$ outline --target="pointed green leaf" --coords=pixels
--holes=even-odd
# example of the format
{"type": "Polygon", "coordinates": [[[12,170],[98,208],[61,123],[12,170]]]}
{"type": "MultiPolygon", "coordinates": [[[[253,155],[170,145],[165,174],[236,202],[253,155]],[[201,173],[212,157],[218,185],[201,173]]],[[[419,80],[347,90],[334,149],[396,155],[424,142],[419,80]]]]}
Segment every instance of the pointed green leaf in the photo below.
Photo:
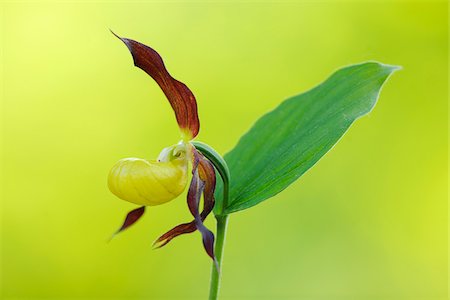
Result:
{"type": "MultiPolygon", "coordinates": [[[[389,75],[399,67],[373,62],[368,62],[343,68],[330,76],[325,82],[306,92],[286,100],[275,109],[260,118],[231,151],[224,156],[231,174],[230,193],[225,213],[230,213],[249,208],[279,193],[297,179],[316,163],[323,155],[327,153],[342,136],[356,119],[370,112],[376,103],[380,90],[389,75]]],[[[215,208],[221,207],[223,187],[219,184],[216,191],[217,204],[215,208]]],[[[216,208],[215,213],[219,212],[216,208]]]]}

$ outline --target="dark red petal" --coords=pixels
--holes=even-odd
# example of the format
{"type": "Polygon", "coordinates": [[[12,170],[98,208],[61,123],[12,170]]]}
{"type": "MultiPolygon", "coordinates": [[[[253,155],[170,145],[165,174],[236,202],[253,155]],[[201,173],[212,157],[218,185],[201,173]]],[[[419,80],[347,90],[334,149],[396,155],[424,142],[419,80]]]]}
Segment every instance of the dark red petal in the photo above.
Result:
{"type": "MultiPolygon", "coordinates": [[[[195,220],[188,223],[184,223],[176,226],[158,238],[153,244],[154,249],[160,248],[164,246],[169,243],[172,239],[180,235],[185,234],[191,233],[197,230],[195,220]]],[[[204,209],[200,214],[202,221],[203,221],[212,210],[212,208],[208,210],[204,209]]]]}
{"type": "Polygon", "coordinates": [[[204,157],[201,153],[194,149],[193,152],[198,154],[193,154],[199,156],[199,167],[198,165],[199,175],[200,179],[205,182],[205,185],[203,193],[204,199],[204,210],[201,214],[205,213],[205,219],[209,214],[213,210],[215,202],[214,194],[216,185],[216,175],[214,167],[210,161],[204,157]]]}
{"type": "Polygon", "coordinates": [[[214,244],[215,238],[213,233],[208,229],[204,226],[203,222],[198,219],[196,219],[196,223],[197,229],[201,232],[202,236],[202,239],[204,247],[207,253],[213,260],[215,264],[217,271],[220,272],[218,262],[215,256],[214,249],[214,244]]]}
{"type": "Polygon", "coordinates": [[[196,98],[186,85],[173,78],[168,72],[160,55],[153,49],[143,44],[133,40],[125,38],[122,38],[113,33],[116,36],[125,43],[132,55],[135,66],[143,70],[155,80],[165,94],[171,105],[175,113],[178,124],[181,130],[189,134],[189,140],[198,135],[200,123],[199,125],[196,98]]]}
{"type": "Polygon", "coordinates": [[[180,235],[195,232],[193,231],[197,230],[196,226],[195,221],[193,221],[189,223],[184,223],[177,226],[173,228],[169,231],[164,234],[160,237],[153,243],[153,246],[156,250],[156,248],[160,248],[164,246],[168,243],[174,238],[180,235]]]}
{"type": "Polygon", "coordinates": [[[199,178],[198,169],[198,164],[193,167],[194,168],[192,172],[193,174],[192,180],[188,191],[187,200],[188,206],[191,213],[194,217],[195,218],[198,214],[199,216],[199,209],[198,209],[200,201],[200,198],[204,188],[205,183],[199,178]]]}
{"type": "Polygon", "coordinates": [[[145,211],[145,206],[143,206],[129,212],[126,217],[122,226],[114,233],[112,237],[126,229],[132,225],[136,222],[141,218],[145,211]]]}
{"type": "Polygon", "coordinates": [[[205,249],[207,253],[214,261],[218,270],[218,264],[214,252],[214,234],[204,226],[203,222],[199,213],[199,208],[198,210],[201,195],[204,189],[205,183],[200,179],[198,171],[197,165],[194,164],[193,174],[193,178],[188,192],[187,200],[189,209],[194,217],[196,227],[202,235],[203,244],[205,249]]]}
{"type": "MultiPolygon", "coordinates": [[[[158,238],[153,244],[154,249],[160,248],[164,246],[169,243],[172,239],[180,235],[185,234],[191,233],[197,230],[195,220],[188,223],[184,223],[176,226],[158,238]]],[[[203,221],[212,210],[212,208],[208,210],[204,209],[200,215],[202,220],[203,221]]]]}

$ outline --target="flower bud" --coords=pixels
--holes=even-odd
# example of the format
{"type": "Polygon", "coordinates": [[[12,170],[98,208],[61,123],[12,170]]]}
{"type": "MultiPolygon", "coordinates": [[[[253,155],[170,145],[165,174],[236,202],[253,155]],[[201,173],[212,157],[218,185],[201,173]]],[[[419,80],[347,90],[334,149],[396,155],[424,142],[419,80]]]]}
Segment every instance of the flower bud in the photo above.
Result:
{"type": "Polygon", "coordinates": [[[119,161],[116,164],[111,170],[108,177],[108,186],[111,192],[121,199],[140,205],[152,206],[162,204],[174,199],[184,191],[187,183],[187,162],[185,153],[178,150],[172,154],[166,155],[165,161],[158,161],[135,158],[126,158],[119,161]]]}

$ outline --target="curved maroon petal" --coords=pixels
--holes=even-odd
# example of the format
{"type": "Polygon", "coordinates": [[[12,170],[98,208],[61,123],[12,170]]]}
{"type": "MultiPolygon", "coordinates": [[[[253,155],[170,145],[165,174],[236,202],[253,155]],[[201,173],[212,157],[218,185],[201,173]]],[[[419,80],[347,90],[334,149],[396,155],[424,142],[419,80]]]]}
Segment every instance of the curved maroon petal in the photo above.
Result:
{"type": "Polygon", "coordinates": [[[117,234],[121,232],[129,227],[135,223],[141,218],[145,211],[145,206],[143,206],[129,212],[126,217],[123,224],[122,225],[113,235],[111,238],[112,238],[117,234]]]}
{"type": "Polygon", "coordinates": [[[193,222],[185,223],[176,226],[158,238],[153,244],[154,249],[160,248],[164,246],[168,243],[174,238],[180,235],[185,234],[191,233],[197,230],[196,226],[195,221],[191,221],[193,222]]]}
{"type": "Polygon", "coordinates": [[[199,174],[200,179],[205,182],[205,185],[203,193],[204,199],[204,210],[201,214],[205,213],[205,219],[213,209],[215,202],[214,194],[216,185],[216,173],[213,164],[198,151],[193,147],[193,153],[197,158],[199,162],[198,168],[199,174]]]}
{"type": "Polygon", "coordinates": [[[113,34],[125,43],[132,55],[134,61],[134,65],[144,71],[154,79],[163,91],[171,105],[175,113],[178,124],[183,134],[189,140],[197,136],[200,127],[195,96],[185,84],[173,78],[168,72],[160,55],[153,49],[143,44],[133,40],[119,37],[113,31],[113,34]]]}
{"type": "Polygon", "coordinates": [[[198,210],[201,195],[204,189],[205,183],[200,179],[197,166],[194,165],[193,176],[190,187],[188,193],[187,200],[189,209],[194,217],[195,224],[197,228],[201,234],[204,247],[208,255],[212,258],[216,265],[217,270],[219,270],[217,261],[215,257],[214,250],[214,234],[208,229],[204,225],[199,213],[199,208],[198,210]]]}
{"type": "MultiPolygon", "coordinates": [[[[158,238],[153,244],[153,246],[155,249],[163,247],[176,237],[183,234],[188,234],[193,232],[197,230],[195,220],[192,221],[188,223],[184,223],[176,226],[158,238]]],[[[204,207],[204,209],[200,215],[203,222],[207,216],[212,210],[212,208],[208,211],[207,212],[204,207]]]]}

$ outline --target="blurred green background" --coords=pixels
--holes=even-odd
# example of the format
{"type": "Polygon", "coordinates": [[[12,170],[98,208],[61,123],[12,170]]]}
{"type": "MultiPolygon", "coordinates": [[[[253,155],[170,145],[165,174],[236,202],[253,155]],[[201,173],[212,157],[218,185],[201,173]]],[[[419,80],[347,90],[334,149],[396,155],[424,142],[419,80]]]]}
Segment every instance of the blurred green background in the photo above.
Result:
{"type": "MultiPolygon", "coordinates": [[[[184,196],[164,206],[150,208],[141,222],[108,244],[106,240],[134,206],[116,198],[106,188],[106,176],[111,166],[122,157],[155,158],[161,149],[178,141],[179,135],[173,112],[156,84],[142,71],[134,67],[128,49],[108,31],[149,44],[160,52],[174,77],[186,83],[197,97],[201,122],[200,139],[225,154],[256,119],[286,98],[315,86],[340,66],[372,59],[403,66],[403,70],[393,75],[384,88],[375,111],[355,124],[337,146],[300,180],[279,195],[254,208],[233,215],[230,220],[223,273],[222,299],[447,299],[447,130],[448,10],[446,2],[338,1],[274,3],[207,2],[142,3],[59,3],[49,2],[1,3],[1,119],[1,297],[5,299],[205,299],[208,292],[210,261],[203,251],[199,233],[178,238],[164,249],[151,251],[152,241],[176,224],[190,220],[184,196]]],[[[206,224],[213,229],[215,221],[211,217],[206,224]]]]}

